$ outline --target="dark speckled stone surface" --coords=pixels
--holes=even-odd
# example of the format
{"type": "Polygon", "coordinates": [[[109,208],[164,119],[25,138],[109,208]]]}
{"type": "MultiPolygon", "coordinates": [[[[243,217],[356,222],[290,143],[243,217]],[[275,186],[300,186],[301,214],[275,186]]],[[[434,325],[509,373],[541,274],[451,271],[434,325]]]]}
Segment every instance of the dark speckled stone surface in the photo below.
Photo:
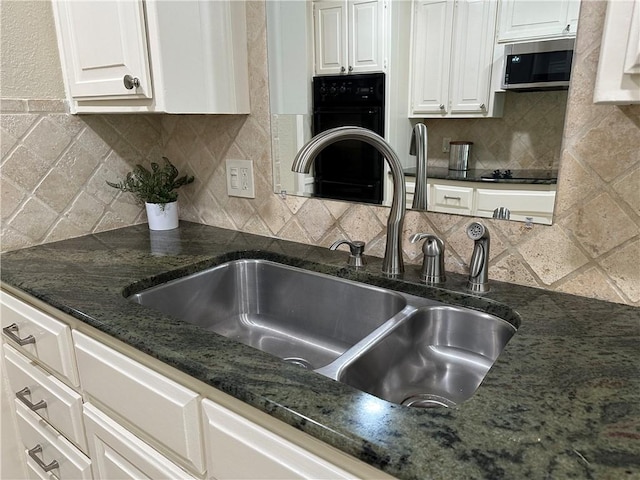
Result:
{"type": "Polygon", "coordinates": [[[346,253],[184,222],[177,231],[152,232],[142,225],[2,254],[2,282],[20,289],[129,344],[396,477],[404,479],[640,478],[640,309],[622,305],[492,281],[492,292],[481,298],[464,294],[464,277],[450,273],[446,289],[428,288],[418,283],[419,266],[409,266],[402,280],[384,279],[380,274],[380,259],[370,258],[367,270],[356,274],[345,267],[346,253]],[[394,405],[182,321],[162,315],[126,300],[123,294],[235,258],[264,258],[489,311],[521,326],[472,398],[456,407],[420,410],[394,405]]]}

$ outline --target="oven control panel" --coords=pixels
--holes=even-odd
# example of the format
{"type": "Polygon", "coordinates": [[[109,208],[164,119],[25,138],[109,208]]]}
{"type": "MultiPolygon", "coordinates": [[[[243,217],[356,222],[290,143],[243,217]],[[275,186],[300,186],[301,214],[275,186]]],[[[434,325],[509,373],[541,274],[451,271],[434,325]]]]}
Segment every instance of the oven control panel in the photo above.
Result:
{"type": "Polygon", "coordinates": [[[321,76],[313,78],[314,107],[320,107],[339,104],[342,105],[377,105],[384,101],[384,73],[378,74],[371,74],[331,76],[321,76]]]}

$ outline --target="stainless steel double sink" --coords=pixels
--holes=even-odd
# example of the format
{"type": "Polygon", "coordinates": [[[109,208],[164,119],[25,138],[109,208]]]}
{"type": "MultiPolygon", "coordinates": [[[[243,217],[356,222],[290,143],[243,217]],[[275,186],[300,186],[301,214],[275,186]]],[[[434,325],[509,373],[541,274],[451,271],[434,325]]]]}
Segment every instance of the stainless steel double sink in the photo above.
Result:
{"type": "Polygon", "coordinates": [[[149,288],[130,296],[131,300],[276,356],[288,362],[317,372],[394,403],[417,407],[452,406],[470,398],[517,329],[510,323],[490,314],[285,265],[264,260],[247,259],[228,262],[197,273],[149,288]]]}

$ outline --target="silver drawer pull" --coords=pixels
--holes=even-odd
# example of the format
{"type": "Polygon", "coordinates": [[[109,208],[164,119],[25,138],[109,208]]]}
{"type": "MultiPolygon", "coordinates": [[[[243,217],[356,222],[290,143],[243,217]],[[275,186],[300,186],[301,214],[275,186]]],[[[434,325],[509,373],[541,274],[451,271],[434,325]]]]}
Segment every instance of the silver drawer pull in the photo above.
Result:
{"type": "Polygon", "coordinates": [[[449,196],[445,195],[444,198],[446,200],[456,200],[460,201],[461,199],[461,197],[457,196],[449,196]]]}
{"type": "Polygon", "coordinates": [[[9,338],[21,346],[23,346],[31,343],[36,344],[36,339],[33,335],[29,335],[24,338],[20,338],[18,335],[19,328],[17,324],[14,323],[2,329],[4,334],[9,338]]]}
{"type": "Polygon", "coordinates": [[[34,411],[47,407],[47,404],[45,400],[41,400],[34,404],[26,397],[31,395],[30,388],[26,387],[16,393],[16,397],[25,405],[31,410],[34,411]]]}
{"type": "Polygon", "coordinates": [[[44,463],[45,462],[36,455],[42,453],[42,448],[39,444],[34,447],[28,451],[28,455],[33,459],[44,472],[48,472],[54,469],[60,468],[58,463],[55,459],[50,463],[48,465],[44,463]]]}

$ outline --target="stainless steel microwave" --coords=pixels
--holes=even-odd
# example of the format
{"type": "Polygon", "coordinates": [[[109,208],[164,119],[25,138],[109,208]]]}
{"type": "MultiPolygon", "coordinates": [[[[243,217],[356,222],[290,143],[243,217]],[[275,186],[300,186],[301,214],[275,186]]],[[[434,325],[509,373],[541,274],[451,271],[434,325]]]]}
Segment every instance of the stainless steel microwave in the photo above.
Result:
{"type": "Polygon", "coordinates": [[[502,79],[502,88],[508,90],[554,90],[567,89],[569,85],[575,38],[509,44],[505,45],[504,68],[502,79]]]}

